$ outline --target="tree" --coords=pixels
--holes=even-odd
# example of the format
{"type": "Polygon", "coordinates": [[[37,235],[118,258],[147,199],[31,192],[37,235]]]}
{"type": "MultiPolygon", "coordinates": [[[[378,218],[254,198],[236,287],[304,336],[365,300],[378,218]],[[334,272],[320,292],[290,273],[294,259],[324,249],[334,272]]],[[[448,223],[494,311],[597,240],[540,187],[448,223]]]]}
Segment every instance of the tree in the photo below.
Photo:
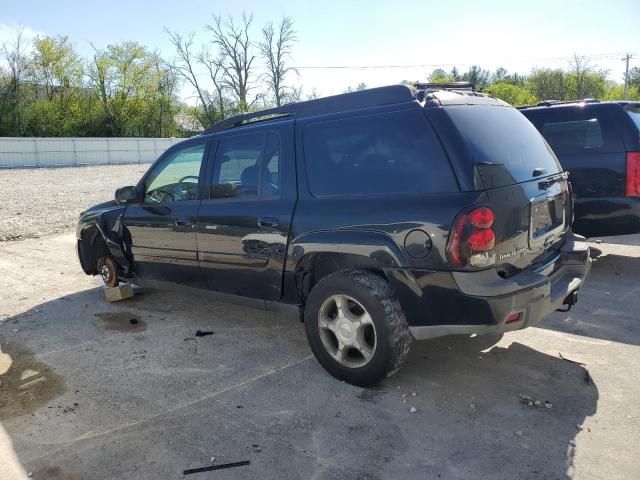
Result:
{"type": "Polygon", "coordinates": [[[194,33],[190,33],[185,36],[177,32],[172,32],[165,26],[164,30],[167,34],[176,51],[177,56],[172,65],[178,75],[188,82],[195,91],[202,108],[198,113],[198,118],[201,124],[210,125],[224,118],[223,88],[220,79],[221,65],[210,60],[209,52],[203,49],[199,54],[194,52],[194,33]],[[197,71],[198,64],[205,66],[208,70],[218,93],[218,109],[214,98],[201,83],[201,77],[197,71]]]}
{"type": "Polygon", "coordinates": [[[527,87],[531,93],[541,100],[567,100],[568,88],[566,75],[564,71],[560,69],[542,69],[538,68],[533,70],[527,81],[527,87]]]}
{"type": "Polygon", "coordinates": [[[628,81],[629,81],[629,85],[634,85],[640,89],[640,67],[634,67],[629,70],[628,81]]]}
{"type": "Polygon", "coordinates": [[[515,106],[518,106],[535,104],[537,101],[536,97],[525,87],[503,82],[499,82],[493,84],[486,89],[486,92],[515,106]]]}
{"type": "Polygon", "coordinates": [[[343,92],[346,93],[350,93],[360,91],[367,89],[367,85],[364,82],[360,82],[355,88],[351,86],[350,86],[343,92]]]}
{"type": "Polygon", "coordinates": [[[441,69],[434,69],[428,77],[427,77],[429,82],[435,83],[439,83],[451,81],[451,77],[445,70],[441,69]]]}
{"type": "Polygon", "coordinates": [[[6,135],[8,131],[15,135],[22,135],[24,127],[23,104],[25,93],[22,88],[31,67],[30,58],[27,52],[27,42],[24,35],[24,27],[19,26],[12,44],[6,42],[2,44],[1,50],[6,68],[6,75],[0,87],[0,135],[6,135]]]}
{"type": "Polygon", "coordinates": [[[265,75],[267,84],[273,95],[275,102],[278,107],[286,100],[287,94],[287,89],[284,84],[284,78],[292,69],[288,63],[292,48],[297,41],[296,32],[293,27],[294,22],[290,17],[284,16],[279,25],[277,31],[274,27],[273,22],[269,22],[262,30],[263,40],[258,45],[259,50],[265,62],[267,71],[265,75]]]}
{"type": "Polygon", "coordinates": [[[253,72],[252,68],[255,58],[253,42],[250,37],[249,33],[253,19],[253,15],[248,15],[243,12],[240,23],[236,22],[231,16],[225,19],[220,15],[213,15],[213,23],[207,24],[205,28],[213,34],[212,42],[219,50],[223,75],[223,82],[233,93],[237,99],[239,112],[246,112],[250,106],[248,99],[248,92],[253,88],[251,84],[253,72]]]}
{"type": "Polygon", "coordinates": [[[481,90],[489,85],[491,75],[489,71],[485,70],[480,67],[476,65],[472,65],[466,73],[462,75],[462,80],[470,82],[473,84],[476,90],[481,90]]]}
{"type": "Polygon", "coordinates": [[[590,65],[585,57],[581,57],[575,54],[570,64],[570,69],[566,76],[568,92],[568,99],[600,98],[606,90],[606,72],[597,71],[590,65]]]}
{"type": "Polygon", "coordinates": [[[507,70],[502,67],[498,67],[492,75],[491,78],[491,83],[496,83],[500,82],[507,77],[508,72],[507,71],[507,70]]]}
{"type": "Polygon", "coordinates": [[[34,50],[31,63],[35,82],[37,82],[37,87],[43,87],[48,100],[52,101],[56,93],[62,97],[70,93],[72,89],[82,87],[83,65],[67,36],[59,36],[57,37],[37,37],[33,42],[34,50]]]}
{"type": "Polygon", "coordinates": [[[143,136],[158,135],[158,125],[162,125],[162,121],[152,121],[150,117],[166,114],[166,108],[159,108],[159,99],[163,102],[173,101],[173,91],[175,87],[175,79],[170,79],[171,69],[163,64],[156,52],[152,52],[138,42],[123,42],[118,44],[110,45],[104,50],[95,50],[93,61],[89,69],[90,84],[97,94],[103,107],[104,119],[103,131],[106,136],[143,136]]]}

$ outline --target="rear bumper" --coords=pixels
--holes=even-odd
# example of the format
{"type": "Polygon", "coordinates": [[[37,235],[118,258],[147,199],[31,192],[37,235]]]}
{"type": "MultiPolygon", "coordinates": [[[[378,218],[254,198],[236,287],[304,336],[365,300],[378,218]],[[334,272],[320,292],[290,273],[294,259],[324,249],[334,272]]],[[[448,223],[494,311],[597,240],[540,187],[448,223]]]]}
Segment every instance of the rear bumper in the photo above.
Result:
{"type": "Polygon", "coordinates": [[[640,233],[640,197],[620,197],[600,198],[578,197],[575,201],[575,219],[572,227],[575,232],[588,237],[603,236],[623,235],[640,233]]]}
{"type": "Polygon", "coordinates": [[[501,333],[524,328],[535,324],[563,305],[566,299],[574,298],[575,293],[580,288],[590,272],[591,262],[589,255],[589,247],[582,237],[573,234],[565,243],[559,255],[550,262],[533,271],[526,271],[506,279],[499,276],[494,268],[477,272],[454,272],[453,277],[461,292],[475,304],[484,304],[492,320],[489,324],[439,325],[410,326],[413,337],[419,340],[454,334],[482,334],[501,333]],[[507,318],[513,314],[519,314],[518,320],[507,323],[507,318]]]}

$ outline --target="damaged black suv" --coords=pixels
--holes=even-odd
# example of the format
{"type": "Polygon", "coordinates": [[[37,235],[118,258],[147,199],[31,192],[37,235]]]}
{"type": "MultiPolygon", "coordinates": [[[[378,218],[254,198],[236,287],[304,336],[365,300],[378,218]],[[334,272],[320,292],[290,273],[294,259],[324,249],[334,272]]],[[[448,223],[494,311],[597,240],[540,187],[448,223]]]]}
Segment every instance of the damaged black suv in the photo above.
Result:
{"type": "Polygon", "coordinates": [[[124,281],[164,280],[244,298],[265,307],[292,307],[304,321],[308,340],[317,360],[335,377],[360,385],[369,385],[396,371],[407,357],[411,341],[447,335],[499,333],[531,326],[563,305],[571,307],[590,269],[589,249],[583,238],[571,233],[572,199],[567,177],[545,140],[522,114],[504,102],[456,85],[447,88],[422,85],[415,88],[398,85],[345,94],[234,117],[215,124],[201,135],[171,147],[151,167],[137,185],[118,189],[115,200],[82,212],[77,231],[78,253],[83,270],[90,275],[100,274],[109,287],[124,281]]]}

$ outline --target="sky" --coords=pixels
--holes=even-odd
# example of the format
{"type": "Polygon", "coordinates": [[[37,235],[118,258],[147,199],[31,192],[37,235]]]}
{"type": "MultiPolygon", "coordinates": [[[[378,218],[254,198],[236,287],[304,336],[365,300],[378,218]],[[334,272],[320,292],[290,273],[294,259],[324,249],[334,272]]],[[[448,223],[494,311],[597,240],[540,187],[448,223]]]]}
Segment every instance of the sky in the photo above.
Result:
{"type": "MultiPolygon", "coordinates": [[[[195,32],[199,43],[205,44],[209,39],[203,27],[215,12],[239,17],[242,11],[255,13],[253,33],[257,39],[263,25],[287,15],[294,18],[298,39],[290,62],[298,71],[290,74],[289,82],[303,86],[303,93],[334,94],[363,82],[369,87],[397,83],[402,80],[424,80],[434,68],[450,69],[454,65],[463,71],[476,64],[492,71],[501,66],[510,72],[527,73],[535,66],[566,67],[574,53],[587,57],[592,65],[608,70],[610,79],[621,82],[624,74],[624,52],[634,54],[630,66],[640,66],[640,0],[595,1],[531,0],[438,1],[388,0],[353,1],[349,0],[265,0],[261,1],[221,0],[138,1],[112,0],[100,2],[67,0],[0,0],[0,44],[12,37],[17,25],[22,25],[27,35],[68,35],[83,56],[89,57],[93,51],[89,41],[99,48],[115,42],[134,40],[159,51],[166,57],[174,56],[163,27],[184,33],[195,32]]],[[[193,92],[183,89],[182,95],[187,100],[193,92]]]]}

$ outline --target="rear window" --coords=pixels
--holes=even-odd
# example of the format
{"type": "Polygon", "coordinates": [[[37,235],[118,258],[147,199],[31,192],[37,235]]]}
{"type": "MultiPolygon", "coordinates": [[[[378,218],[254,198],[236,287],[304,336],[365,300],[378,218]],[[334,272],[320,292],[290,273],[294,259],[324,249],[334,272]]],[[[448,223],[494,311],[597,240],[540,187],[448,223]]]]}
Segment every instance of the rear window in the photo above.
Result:
{"type": "Polygon", "coordinates": [[[338,120],[308,125],[304,131],[304,149],[310,189],[314,196],[410,193],[434,193],[458,191],[458,186],[447,158],[421,111],[406,111],[338,120]]]}
{"type": "Polygon", "coordinates": [[[546,123],[542,125],[542,133],[548,142],[555,151],[561,152],[574,150],[599,148],[603,146],[604,144],[601,126],[597,118],[591,118],[583,120],[546,123]]]}
{"type": "Polygon", "coordinates": [[[446,111],[464,139],[468,151],[482,177],[486,188],[498,187],[526,181],[563,171],[552,151],[533,124],[517,110],[509,107],[474,105],[472,106],[450,106],[446,111]]]}

